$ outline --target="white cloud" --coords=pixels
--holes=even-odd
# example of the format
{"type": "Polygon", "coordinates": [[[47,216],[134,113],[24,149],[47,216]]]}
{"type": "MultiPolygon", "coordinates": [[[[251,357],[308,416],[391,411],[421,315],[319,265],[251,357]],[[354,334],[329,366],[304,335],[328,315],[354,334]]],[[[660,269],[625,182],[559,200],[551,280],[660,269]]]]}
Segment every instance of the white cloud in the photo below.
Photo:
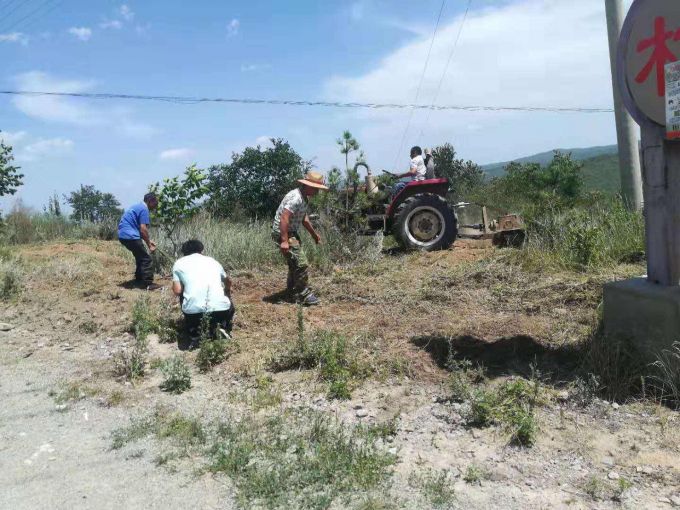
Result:
{"type": "Polygon", "coordinates": [[[27,134],[25,131],[12,132],[4,131],[0,131],[0,141],[7,145],[15,146],[19,143],[26,138],[27,134]]]}
{"type": "Polygon", "coordinates": [[[58,137],[57,138],[41,139],[27,145],[18,153],[17,158],[18,161],[32,161],[46,157],[52,157],[62,155],[69,152],[73,149],[74,143],[72,140],[58,137]]]}
{"type": "MultiPolygon", "coordinates": [[[[28,116],[47,122],[67,124],[83,127],[101,127],[114,130],[119,133],[134,138],[147,138],[156,132],[154,128],[134,119],[133,112],[128,108],[117,106],[103,106],[84,99],[72,98],[60,96],[28,96],[15,96],[12,101],[16,108],[28,116]]],[[[37,70],[15,76],[13,80],[19,90],[39,92],[82,93],[91,91],[95,85],[94,81],[60,79],[46,73],[37,70]]]]}
{"type": "MultiPolygon", "coordinates": [[[[564,107],[608,107],[613,103],[603,2],[588,0],[518,0],[501,6],[471,11],[437,99],[439,105],[551,106],[564,107]]],[[[609,115],[559,115],[475,112],[433,112],[425,126],[428,113],[416,111],[404,146],[417,143],[428,146],[447,141],[463,144],[466,154],[483,162],[528,151],[577,143],[594,144],[612,139],[613,123],[609,115]]],[[[334,76],[327,81],[324,96],[330,100],[389,103],[412,103],[415,97],[432,36],[422,36],[389,54],[370,71],[360,76],[334,76]]],[[[366,145],[381,146],[379,158],[392,166],[396,154],[409,115],[408,111],[356,111],[336,114],[349,125],[356,123],[365,127],[354,129],[366,145]]],[[[460,16],[439,28],[419,98],[420,103],[429,104],[434,98],[462,20],[460,16]]]]}
{"type": "Polygon", "coordinates": [[[128,5],[124,4],[120,6],[119,11],[120,15],[123,19],[127,21],[131,21],[134,17],[134,12],[132,12],[128,5]]]}
{"type": "Polygon", "coordinates": [[[238,19],[234,18],[228,23],[227,28],[227,32],[228,36],[234,36],[238,34],[239,32],[240,27],[240,23],[238,19]]]}
{"type": "Polygon", "coordinates": [[[0,34],[0,43],[4,42],[11,43],[18,43],[22,45],[27,45],[29,41],[29,37],[21,32],[12,32],[8,33],[0,34]]]}
{"type": "Polygon", "coordinates": [[[112,20],[107,20],[99,24],[99,27],[103,29],[113,29],[118,30],[122,28],[124,24],[119,20],[116,19],[112,20]]]}
{"type": "Polygon", "coordinates": [[[272,136],[260,136],[255,140],[255,144],[256,146],[260,146],[264,148],[271,146],[271,142],[272,136]]]}
{"type": "Polygon", "coordinates": [[[68,29],[68,33],[72,35],[78,39],[82,41],[87,41],[91,38],[92,34],[92,30],[87,27],[72,27],[68,29]]]}
{"type": "Polygon", "coordinates": [[[159,159],[164,160],[185,160],[193,156],[194,152],[191,148],[174,148],[162,151],[159,155],[159,159]]]}
{"type": "Polygon", "coordinates": [[[271,69],[271,65],[267,64],[242,64],[240,70],[241,68],[241,72],[253,72],[262,71],[266,70],[271,69]]]}

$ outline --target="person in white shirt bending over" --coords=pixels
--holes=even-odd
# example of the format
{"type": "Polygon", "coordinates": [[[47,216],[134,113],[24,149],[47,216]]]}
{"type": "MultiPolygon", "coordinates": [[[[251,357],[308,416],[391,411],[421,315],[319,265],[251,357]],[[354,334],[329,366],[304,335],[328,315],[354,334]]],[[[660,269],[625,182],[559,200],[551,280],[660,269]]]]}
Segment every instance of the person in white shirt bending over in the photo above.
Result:
{"type": "Polygon", "coordinates": [[[393,198],[403,190],[409,182],[425,180],[426,174],[426,168],[424,160],[422,156],[422,149],[418,146],[411,147],[410,155],[411,159],[410,163],[409,172],[394,175],[398,178],[405,179],[395,184],[392,189],[392,196],[393,198]]]}
{"type": "Polygon", "coordinates": [[[219,262],[212,258],[202,254],[204,247],[199,240],[189,240],[182,245],[181,251],[184,256],[177,260],[173,267],[173,291],[180,299],[187,329],[192,341],[190,348],[198,347],[200,340],[200,332],[201,322],[205,314],[210,314],[210,333],[212,339],[218,331],[222,337],[228,338],[232,328],[232,324],[235,308],[230,298],[232,282],[219,262]]]}

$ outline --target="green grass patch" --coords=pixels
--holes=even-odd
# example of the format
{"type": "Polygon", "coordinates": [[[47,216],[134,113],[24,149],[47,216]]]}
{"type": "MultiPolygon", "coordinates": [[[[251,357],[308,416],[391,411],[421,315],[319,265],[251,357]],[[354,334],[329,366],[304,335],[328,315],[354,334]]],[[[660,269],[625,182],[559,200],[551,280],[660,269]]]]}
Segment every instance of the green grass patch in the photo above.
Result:
{"type": "Polygon", "coordinates": [[[453,479],[449,471],[445,470],[440,471],[428,470],[420,474],[412,474],[409,481],[410,485],[419,490],[432,509],[450,509],[454,507],[456,496],[453,485],[453,479]]]}
{"type": "Polygon", "coordinates": [[[163,363],[160,369],[164,376],[164,379],[160,386],[162,390],[171,393],[180,394],[187,390],[191,387],[191,375],[189,367],[186,361],[182,355],[176,355],[163,363]]]}
{"type": "Polygon", "coordinates": [[[496,424],[502,425],[510,435],[510,443],[515,445],[528,447],[533,445],[536,439],[537,429],[534,408],[543,401],[539,391],[539,383],[535,379],[529,382],[519,378],[502,383],[499,387],[477,389],[472,393],[466,418],[468,425],[476,427],[484,427],[496,424]]]}
{"type": "Polygon", "coordinates": [[[99,394],[99,390],[78,381],[73,381],[75,382],[62,383],[58,389],[49,390],[48,395],[54,398],[55,403],[62,404],[73,401],[78,401],[90,397],[95,396],[99,394]]]}
{"type": "Polygon", "coordinates": [[[217,430],[215,441],[210,451],[210,471],[222,472],[230,476],[236,485],[240,505],[244,508],[258,506],[268,508],[301,508],[326,509],[336,500],[349,501],[355,494],[374,490],[386,481],[395,457],[376,448],[375,438],[362,428],[347,429],[341,423],[317,413],[305,412],[298,414],[292,413],[259,419],[251,417],[237,422],[222,423],[217,430]]]}
{"type": "MultiPolygon", "coordinates": [[[[392,466],[397,458],[377,446],[377,436],[364,427],[349,427],[334,419],[310,410],[291,411],[273,415],[247,415],[239,419],[229,419],[204,426],[196,419],[158,409],[154,414],[134,421],[127,427],[114,431],[112,438],[112,448],[116,449],[151,436],[172,448],[159,456],[158,463],[162,465],[188,454],[204,457],[206,471],[225,474],[232,479],[240,508],[296,508],[325,509],[334,504],[342,508],[366,505],[372,495],[388,486],[392,466]]],[[[378,506],[365,506],[362,508],[391,508],[378,506]]]]}

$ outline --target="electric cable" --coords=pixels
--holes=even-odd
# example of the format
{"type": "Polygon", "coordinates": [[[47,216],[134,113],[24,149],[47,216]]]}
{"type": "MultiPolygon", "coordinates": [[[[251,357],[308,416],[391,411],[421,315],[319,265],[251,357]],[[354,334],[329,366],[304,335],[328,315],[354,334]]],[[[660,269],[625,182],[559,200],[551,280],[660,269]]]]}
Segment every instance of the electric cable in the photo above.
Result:
{"type": "MultiPolygon", "coordinates": [[[[433,105],[436,103],[453,56],[460,40],[461,35],[467,19],[472,2],[472,0],[468,0],[467,6],[456,37],[443,72],[438,85],[437,90],[434,96],[431,104],[433,105]]],[[[422,128],[419,135],[419,139],[423,137],[425,129],[429,122],[430,115],[432,110],[429,110],[422,128]]]]}
{"type": "Polygon", "coordinates": [[[0,95],[19,96],[29,96],[66,97],[105,100],[119,99],[124,100],[157,101],[181,104],[219,103],[236,104],[287,106],[329,107],[338,108],[387,109],[403,109],[445,111],[484,111],[507,112],[541,112],[593,114],[598,113],[614,113],[614,108],[592,107],[519,106],[471,105],[441,105],[385,103],[336,102],[303,100],[290,100],[243,98],[200,97],[180,96],[144,95],[110,93],[80,93],[41,91],[7,90],[0,90],[0,95]]]}
{"type": "MultiPolygon", "coordinates": [[[[436,22],[435,27],[426,58],[417,89],[414,103],[418,103],[420,93],[427,70],[432,50],[434,44],[441,19],[446,4],[446,0],[442,0],[442,2],[436,22]]],[[[410,126],[413,116],[414,110],[411,108],[409,115],[395,158],[394,167],[396,168],[400,154],[410,126]]]]}

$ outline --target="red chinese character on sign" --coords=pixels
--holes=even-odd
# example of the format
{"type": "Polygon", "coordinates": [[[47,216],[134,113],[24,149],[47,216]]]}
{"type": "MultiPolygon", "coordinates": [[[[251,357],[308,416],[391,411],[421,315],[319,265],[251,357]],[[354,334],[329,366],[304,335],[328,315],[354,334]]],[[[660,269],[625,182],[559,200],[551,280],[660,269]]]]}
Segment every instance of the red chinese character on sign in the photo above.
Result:
{"type": "Polygon", "coordinates": [[[667,22],[663,16],[655,18],[654,37],[643,40],[637,45],[637,52],[640,53],[652,47],[654,48],[649,61],[635,78],[636,82],[642,84],[648,79],[653,69],[656,67],[657,91],[659,96],[665,96],[665,86],[664,67],[667,62],[674,62],[678,60],[668,47],[667,41],[671,40],[676,41],[680,41],[680,29],[667,31],[665,26],[667,22]]]}

